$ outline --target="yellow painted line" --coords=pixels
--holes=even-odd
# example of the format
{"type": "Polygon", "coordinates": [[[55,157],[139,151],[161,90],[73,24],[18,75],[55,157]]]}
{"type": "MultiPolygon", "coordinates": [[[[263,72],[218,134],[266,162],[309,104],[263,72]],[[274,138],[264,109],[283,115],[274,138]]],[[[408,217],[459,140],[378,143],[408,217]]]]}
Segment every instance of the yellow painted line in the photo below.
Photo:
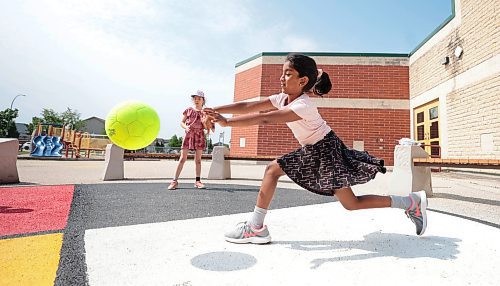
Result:
{"type": "Polygon", "coordinates": [[[58,267],[63,236],[62,233],[51,234],[0,240],[0,285],[6,286],[9,285],[54,285],[56,273],[58,267]]]}

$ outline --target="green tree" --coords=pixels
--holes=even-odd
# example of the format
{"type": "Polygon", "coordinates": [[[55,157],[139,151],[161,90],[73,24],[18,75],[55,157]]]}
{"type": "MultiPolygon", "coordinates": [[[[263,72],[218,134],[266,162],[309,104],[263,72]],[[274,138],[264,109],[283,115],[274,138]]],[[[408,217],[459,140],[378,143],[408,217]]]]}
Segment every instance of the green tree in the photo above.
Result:
{"type": "Polygon", "coordinates": [[[18,138],[19,134],[15,126],[15,122],[14,119],[18,117],[18,109],[11,109],[9,108],[3,111],[0,111],[0,138],[18,138]]]}
{"type": "Polygon", "coordinates": [[[177,135],[174,134],[170,139],[169,142],[169,146],[172,147],[181,147],[182,141],[182,137],[178,138],[177,135]]]}
{"type": "Polygon", "coordinates": [[[43,119],[38,117],[32,117],[32,122],[28,124],[27,130],[28,128],[28,133],[31,135],[35,129],[38,125],[38,123],[43,123],[43,119]]]}
{"type": "Polygon", "coordinates": [[[84,127],[85,123],[80,119],[81,114],[76,110],[74,110],[74,111],[69,108],[67,108],[67,110],[60,114],[60,116],[64,125],[70,125],[76,130],[80,130],[84,127]]]}
{"type": "Polygon", "coordinates": [[[63,121],[61,115],[51,109],[47,109],[43,108],[41,113],[42,117],[42,122],[45,124],[63,124],[63,121]]]}
{"type": "Polygon", "coordinates": [[[77,110],[73,110],[69,108],[65,111],[61,113],[56,112],[52,109],[43,108],[41,114],[42,117],[33,117],[32,122],[28,125],[28,129],[29,133],[32,133],[34,129],[38,126],[38,123],[45,124],[51,124],[70,125],[72,129],[77,130],[81,130],[85,123],[80,119],[81,114],[77,110]]]}
{"type": "MultiPolygon", "coordinates": [[[[207,146],[208,150],[213,150],[213,146],[212,139],[210,138],[208,138],[207,143],[207,146]]],[[[208,137],[208,135],[206,136],[208,137]]]]}
{"type": "Polygon", "coordinates": [[[14,121],[11,122],[13,123],[9,125],[9,128],[7,134],[7,138],[19,138],[19,131],[18,133],[17,128],[14,121]]]}

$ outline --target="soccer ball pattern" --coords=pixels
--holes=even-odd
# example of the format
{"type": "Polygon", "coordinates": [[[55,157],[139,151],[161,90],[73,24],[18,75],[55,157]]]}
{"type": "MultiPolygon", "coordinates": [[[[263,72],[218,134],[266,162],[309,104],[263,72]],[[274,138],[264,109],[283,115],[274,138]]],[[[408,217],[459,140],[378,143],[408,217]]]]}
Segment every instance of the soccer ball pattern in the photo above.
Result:
{"type": "Polygon", "coordinates": [[[160,127],[160,120],[155,110],[147,104],[137,101],[128,101],[115,106],[108,114],[105,121],[105,127],[106,133],[111,141],[116,145],[124,149],[135,150],[143,148],[147,146],[157,138],[160,127]]]}

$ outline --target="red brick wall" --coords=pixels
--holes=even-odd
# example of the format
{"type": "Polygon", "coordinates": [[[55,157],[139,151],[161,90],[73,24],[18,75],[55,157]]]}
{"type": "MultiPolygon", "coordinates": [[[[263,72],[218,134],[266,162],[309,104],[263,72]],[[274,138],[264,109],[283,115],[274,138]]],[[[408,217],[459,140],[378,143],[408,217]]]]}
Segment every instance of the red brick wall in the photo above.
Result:
{"type": "Polygon", "coordinates": [[[250,126],[244,127],[232,128],[231,133],[231,143],[230,145],[231,155],[242,156],[255,156],[258,154],[257,149],[259,126],[250,126]],[[240,138],[245,138],[245,147],[240,147],[240,138]]]}
{"type": "Polygon", "coordinates": [[[407,66],[355,66],[344,65],[340,66],[332,66],[322,67],[330,76],[333,83],[333,90],[324,97],[331,98],[362,98],[385,99],[409,99],[409,70],[407,66]]]}
{"type": "MultiPolygon", "coordinates": [[[[364,149],[373,155],[385,159],[387,165],[393,165],[393,152],[396,141],[403,137],[410,137],[410,110],[390,109],[335,108],[319,108],[319,112],[346,145],[352,148],[353,140],[364,141],[364,149]]],[[[318,65],[329,74],[333,84],[333,89],[324,98],[404,99],[409,100],[409,75],[407,66],[328,65],[318,65]]],[[[231,138],[231,155],[254,156],[272,155],[276,156],[287,153],[300,147],[292,133],[285,124],[274,124],[265,126],[257,126],[242,128],[233,128],[231,138]],[[239,147],[241,137],[246,138],[246,148],[239,147]]],[[[239,101],[260,96],[268,96],[280,92],[280,84],[279,79],[282,72],[282,64],[266,64],[251,68],[236,75],[235,92],[235,101],[239,101]]]]}
{"type": "MultiPolygon", "coordinates": [[[[333,83],[333,89],[324,98],[365,98],[388,99],[409,99],[409,68],[406,66],[369,66],[341,65],[337,66],[317,65],[328,73],[333,83]]],[[[260,93],[253,90],[253,97],[260,96],[269,96],[280,92],[280,78],[282,71],[282,64],[269,64],[263,66],[256,67],[244,72],[247,77],[249,72],[257,76],[259,70],[261,76],[260,89],[260,93]]],[[[238,88],[235,93],[242,98],[253,98],[247,93],[238,94],[238,92],[243,92],[242,88],[238,88]]]]}
{"type": "MultiPolygon", "coordinates": [[[[260,95],[261,82],[262,76],[262,64],[239,73],[235,74],[235,90],[234,101],[236,102],[256,97],[260,95]]],[[[259,126],[251,126],[247,127],[232,128],[230,148],[232,155],[249,156],[255,156],[258,154],[257,149],[258,143],[257,145],[259,126]],[[245,147],[240,147],[240,138],[245,138],[246,140],[245,147]]]]}
{"type": "Polygon", "coordinates": [[[361,109],[333,108],[320,108],[319,110],[322,116],[334,131],[343,141],[349,147],[353,148],[353,141],[364,141],[364,150],[374,156],[384,159],[387,166],[393,165],[393,157],[394,147],[399,139],[403,137],[409,137],[410,131],[410,110],[361,109]]]}
{"type": "Polygon", "coordinates": [[[285,154],[296,149],[300,147],[300,145],[293,135],[291,131],[286,124],[273,124],[271,125],[261,126],[259,130],[259,143],[257,155],[262,156],[275,156],[285,154]]]}
{"type": "MultiPolygon", "coordinates": [[[[349,147],[353,148],[353,141],[364,141],[364,150],[375,156],[385,159],[387,165],[393,165],[393,156],[394,146],[399,139],[403,137],[409,137],[410,115],[409,110],[356,109],[338,108],[319,108],[319,112],[333,130],[344,142],[349,147]]],[[[300,147],[292,133],[285,124],[275,124],[260,127],[258,133],[258,145],[257,152],[251,155],[256,155],[263,156],[284,154],[300,147]]],[[[235,137],[249,137],[244,133],[240,133],[239,130],[235,137]]],[[[233,155],[239,155],[238,151],[235,149],[233,155]]]]}
{"type": "Polygon", "coordinates": [[[254,67],[244,71],[236,74],[235,79],[235,91],[234,100],[235,102],[240,101],[247,99],[253,98],[260,95],[262,75],[262,66],[261,65],[254,67]]]}
{"type": "Polygon", "coordinates": [[[283,64],[267,64],[262,66],[262,80],[260,92],[260,95],[264,96],[268,96],[279,93],[281,92],[280,79],[282,72],[283,64]]]}

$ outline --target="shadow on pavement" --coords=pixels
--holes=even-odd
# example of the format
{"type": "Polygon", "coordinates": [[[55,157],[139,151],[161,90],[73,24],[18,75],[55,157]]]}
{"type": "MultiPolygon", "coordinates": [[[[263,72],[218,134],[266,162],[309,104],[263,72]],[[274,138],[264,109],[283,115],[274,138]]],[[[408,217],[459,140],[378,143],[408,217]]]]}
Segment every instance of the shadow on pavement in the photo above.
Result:
{"type": "Polygon", "coordinates": [[[199,255],[191,259],[191,264],[196,267],[204,270],[213,271],[232,271],[246,269],[251,267],[257,263],[256,258],[248,254],[238,252],[222,251],[217,252],[212,252],[199,255]]]}
{"type": "Polygon", "coordinates": [[[328,262],[338,262],[356,260],[362,260],[380,257],[415,258],[425,257],[445,260],[456,259],[458,252],[458,244],[461,240],[456,238],[433,236],[419,237],[393,233],[383,233],[379,231],[364,236],[365,240],[355,241],[273,241],[272,245],[282,245],[287,246],[291,249],[301,251],[326,251],[330,250],[336,254],[349,253],[351,249],[367,251],[368,253],[349,255],[335,255],[334,257],[318,258],[311,261],[311,269],[315,269],[328,262]]]}
{"type": "Polygon", "coordinates": [[[480,198],[468,197],[454,194],[444,193],[434,193],[432,198],[440,198],[454,200],[469,202],[476,203],[491,205],[496,206],[500,206],[500,201],[496,200],[484,199],[480,198]]]}

